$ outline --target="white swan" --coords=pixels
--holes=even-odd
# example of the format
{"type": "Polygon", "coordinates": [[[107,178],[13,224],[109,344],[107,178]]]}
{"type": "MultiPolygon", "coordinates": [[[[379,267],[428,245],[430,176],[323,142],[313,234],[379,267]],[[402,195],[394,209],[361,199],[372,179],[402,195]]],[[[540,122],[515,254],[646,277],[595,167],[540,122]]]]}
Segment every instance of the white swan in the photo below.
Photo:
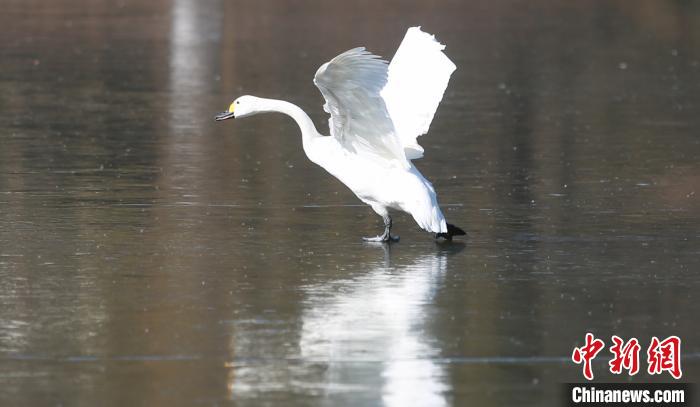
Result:
{"type": "Polygon", "coordinates": [[[314,82],[326,100],[324,110],[330,114],[329,124],[331,136],[323,136],[318,132],[309,116],[295,105],[285,101],[247,96],[241,96],[232,103],[227,111],[216,116],[216,121],[243,117],[265,112],[279,112],[291,116],[301,129],[304,152],[311,161],[321,166],[351,189],[356,196],[383,218],[385,229],[382,235],[363,239],[367,241],[386,242],[399,240],[390,235],[392,222],[388,209],[397,209],[411,214],[420,227],[427,231],[436,233],[436,237],[451,240],[452,236],[466,234],[459,228],[447,223],[439,206],[434,188],[410,161],[423,157],[423,149],[415,139],[427,131],[455,66],[443,53],[444,46],[418,27],[412,27],[407,32],[390,64],[360,47],[344,52],[321,66],[315,74],[314,82]]]}

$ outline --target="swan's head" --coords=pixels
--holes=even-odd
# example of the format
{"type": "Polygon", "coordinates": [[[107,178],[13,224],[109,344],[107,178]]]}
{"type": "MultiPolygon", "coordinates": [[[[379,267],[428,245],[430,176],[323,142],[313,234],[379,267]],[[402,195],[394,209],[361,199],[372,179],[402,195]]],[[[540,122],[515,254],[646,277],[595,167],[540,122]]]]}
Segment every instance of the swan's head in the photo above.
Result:
{"type": "Polygon", "coordinates": [[[215,116],[215,120],[220,121],[232,118],[240,118],[256,114],[260,112],[259,106],[259,98],[252,96],[246,95],[238,98],[231,103],[227,111],[220,113],[215,116]]]}

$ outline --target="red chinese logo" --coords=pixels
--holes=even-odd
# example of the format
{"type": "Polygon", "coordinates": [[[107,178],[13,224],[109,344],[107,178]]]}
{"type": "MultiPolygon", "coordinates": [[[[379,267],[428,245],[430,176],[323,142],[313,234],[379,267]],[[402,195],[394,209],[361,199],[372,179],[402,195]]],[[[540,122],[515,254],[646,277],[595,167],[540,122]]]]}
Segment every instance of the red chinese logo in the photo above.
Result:
{"type": "Polygon", "coordinates": [[[631,339],[626,343],[619,337],[613,334],[612,338],[614,345],[610,347],[610,351],[614,356],[609,363],[611,373],[616,374],[620,374],[623,369],[628,370],[630,377],[639,372],[639,356],[640,346],[636,338],[631,339]]]}
{"type": "MultiPolygon", "coordinates": [[[[681,362],[681,339],[676,336],[671,336],[661,341],[657,337],[653,337],[647,350],[648,374],[653,375],[669,372],[673,378],[678,379],[682,378],[681,362]]],[[[639,355],[641,346],[635,337],[626,342],[614,334],[612,338],[613,344],[609,349],[614,356],[608,363],[610,372],[614,374],[621,374],[625,369],[631,377],[640,371],[639,355]]],[[[594,338],[593,334],[587,333],[585,337],[585,344],[581,347],[575,347],[572,354],[572,361],[577,364],[583,364],[583,375],[588,380],[593,380],[592,361],[605,346],[602,340],[594,338]]]]}
{"type": "Polygon", "coordinates": [[[681,339],[676,336],[671,336],[660,342],[657,337],[653,337],[647,352],[648,358],[648,373],[651,375],[660,374],[664,371],[668,371],[675,379],[679,379],[682,375],[680,360],[680,353],[681,339]]]}
{"type": "Polygon", "coordinates": [[[593,380],[593,374],[591,364],[591,362],[595,357],[605,346],[603,341],[599,339],[595,339],[592,333],[586,333],[585,346],[578,348],[574,348],[572,356],[573,363],[580,364],[583,362],[583,373],[585,378],[589,380],[593,380]]]}

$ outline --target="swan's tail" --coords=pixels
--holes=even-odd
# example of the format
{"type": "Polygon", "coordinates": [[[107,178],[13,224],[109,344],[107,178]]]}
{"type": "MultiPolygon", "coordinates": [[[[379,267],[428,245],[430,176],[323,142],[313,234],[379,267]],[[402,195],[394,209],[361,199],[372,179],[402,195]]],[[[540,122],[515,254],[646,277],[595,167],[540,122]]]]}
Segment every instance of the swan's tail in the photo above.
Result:
{"type": "Polygon", "coordinates": [[[466,232],[465,232],[460,228],[451,224],[447,223],[447,232],[445,233],[437,233],[436,235],[436,239],[439,238],[443,238],[447,240],[452,240],[453,235],[454,236],[459,236],[466,235],[466,232]]]}

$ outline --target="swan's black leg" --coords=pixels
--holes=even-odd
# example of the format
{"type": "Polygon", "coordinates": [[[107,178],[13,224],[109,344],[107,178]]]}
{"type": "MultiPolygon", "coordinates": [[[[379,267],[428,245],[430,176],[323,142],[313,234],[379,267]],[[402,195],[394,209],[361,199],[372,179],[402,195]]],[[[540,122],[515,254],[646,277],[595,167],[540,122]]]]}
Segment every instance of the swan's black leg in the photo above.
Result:
{"type": "Polygon", "coordinates": [[[443,238],[448,241],[451,241],[453,236],[459,236],[466,235],[466,233],[462,229],[451,224],[447,223],[447,232],[445,233],[437,233],[435,236],[436,239],[443,238]]]}
{"type": "Polygon", "coordinates": [[[400,238],[397,236],[391,236],[390,231],[392,226],[392,222],[391,218],[388,214],[383,216],[384,224],[385,228],[383,234],[375,237],[363,237],[363,240],[369,242],[380,242],[384,243],[393,242],[398,242],[400,238]]]}

